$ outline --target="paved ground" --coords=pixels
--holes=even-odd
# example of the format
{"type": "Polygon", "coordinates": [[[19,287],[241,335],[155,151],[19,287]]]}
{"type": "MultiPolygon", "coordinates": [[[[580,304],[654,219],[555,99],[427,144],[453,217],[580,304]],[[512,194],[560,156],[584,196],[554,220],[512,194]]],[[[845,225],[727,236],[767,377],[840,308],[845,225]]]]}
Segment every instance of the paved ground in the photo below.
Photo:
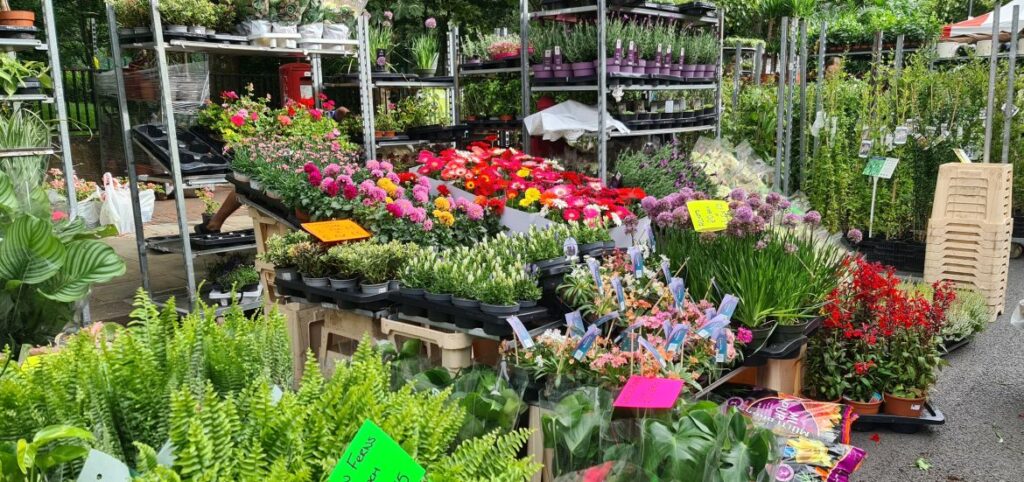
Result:
{"type": "Polygon", "coordinates": [[[941,373],[937,387],[932,391],[931,398],[935,406],[944,412],[947,421],[945,425],[912,434],[900,434],[884,431],[855,434],[853,443],[868,450],[868,457],[854,481],[934,481],[943,482],[964,481],[977,482],[1002,481],[1013,482],[1024,481],[1024,332],[1009,325],[1010,311],[1024,296],[1024,260],[1012,260],[1008,287],[1006,312],[972,343],[947,357],[949,364],[941,373]],[[921,457],[932,467],[926,471],[917,468],[916,463],[921,457]],[[876,443],[869,438],[876,432],[880,441],[876,443]]]}
{"type": "MultiPolygon", "coordinates": [[[[1009,326],[1009,311],[1024,295],[1024,260],[1011,261],[1007,311],[971,344],[951,355],[932,396],[933,404],[946,414],[946,425],[912,434],[900,434],[884,431],[855,434],[853,443],[868,450],[868,457],[854,481],[920,481],[955,482],[1024,481],[1024,331],[1009,326]],[[923,459],[932,466],[927,472],[916,467],[917,459],[923,459]],[[870,439],[876,432],[879,436],[878,444],[870,439]]],[[[93,319],[111,321],[127,316],[135,289],[141,285],[134,235],[124,235],[108,241],[126,260],[129,272],[114,283],[96,287],[92,299],[93,319]]],[[[149,254],[152,290],[159,294],[185,286],[182,258],[175,254],[149,254]]],[[[146,226],[146,236],[173,234],[178,232],[173,201],[157,202],[154,220],[146,226]]],[[[244,208],[229,219],[226,230],[252,227],[244,208]]],[[[196,198],[187,201],[190,225],[200,218],[202,205],[196,198]]],[[[207,259],[200,258],[196,269],[200,274],[207,259]]],[[[216,195],[221,199],[228,193],[227,188],[221,188],[216,195]]]]}
{"type": "MultiPolygon", "coordinates": [[[[93,321],[119,321],[130,313],[132,299],[136,289],[142,285],[135,234],[126,234],[105,240],[125,259],[127,267],[126,274],[110,283],[93,288],[90,307],[93,321]]],[[[151,290],[157,296],[186,287],[183,258],[179,253],[160,254],[150,251],[148,256],[151,290]]],[[[177,218],[173,198],[165,201],[157,201],[152,221],[145,226],[145,237],[178,234],[177,218]]],[[[225,222],[224,231],[252,228],[252,223],[244,206],[225,222]]],[[[203,208],[201,201],[195,198],[188,198],[186,204],[190,228],[199,222],[203,208]]],[[[202,280],[205,266],[212,257],[201,257],[196,260],[197,283],[202,280]]],[[[221,201],[230,191],[230,187],[221,187],[216,192],[216,198],[221,201]]]]}

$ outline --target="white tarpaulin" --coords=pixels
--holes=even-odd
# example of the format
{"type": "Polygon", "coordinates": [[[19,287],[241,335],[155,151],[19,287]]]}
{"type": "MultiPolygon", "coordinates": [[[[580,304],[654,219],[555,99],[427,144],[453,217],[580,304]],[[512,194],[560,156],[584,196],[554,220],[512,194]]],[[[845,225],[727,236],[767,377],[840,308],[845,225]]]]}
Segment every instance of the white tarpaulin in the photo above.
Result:
{"type": "MultiPolygon", "coordinates": [[[[946,38],[970,35],[991,35],[993,26],[992,21],[992,12],[987,13],[971,18],[964,21],[944,26],[942,32],[942,37],[946,38]]],[[[1019,26],[1024,26],[1024,0],[1014,0],[1000,7],[999,16],[999,32],[1010,32],[1012,28],[1013,7],[1016,5],[1020,7],[1020,17],[1019,26]]]]}
{"type": "MultiPolygon", "coordinates": [[[[527,117],[524,120],[527,131],[531,136],[540,134],[546,141],[554,141],[564,138],[571,142],[576,141],[579,137],[588,132],[598,132],[598,116],[596,107],[590,106],[571,100],[556,105],[527,117]]],[[[607,130],[628,133],[629,129],[622,123],[607,116],[607,130]]]]}

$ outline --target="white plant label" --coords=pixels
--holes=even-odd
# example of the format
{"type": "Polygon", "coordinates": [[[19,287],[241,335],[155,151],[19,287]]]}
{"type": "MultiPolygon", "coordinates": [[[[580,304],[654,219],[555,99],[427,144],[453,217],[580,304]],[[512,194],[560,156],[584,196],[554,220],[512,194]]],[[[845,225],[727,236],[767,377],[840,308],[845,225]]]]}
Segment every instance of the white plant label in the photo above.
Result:
{"type": "Polygon", "coordinates": [[[893,144],[898,145],[905,145],[908,140],[909,128],[905,126],[898,126],[895,130],[893,144]]]}
{"type": "Polygon", "coordinates": [[[869,140],[865,140],[861,142],[858,157],[863,158],[867,158],[872,150],[873,142],[869,140]]]}
{"type": "Polygon", "coordinates": [[[881,170],[877,176],[884,179],[891,179],[897,166],[899,162],[898,158],[888,157],[890,158],[886,158],[881,170]]]}
{"type": "Polygon", "coordinates": [[[79,482],[93,482],[97,481],[108,482],[130,482],[132,479],[128,466],[113,456],[97,450],[91,449],[88,454],[81,472],[76,480],[79,482]]]}

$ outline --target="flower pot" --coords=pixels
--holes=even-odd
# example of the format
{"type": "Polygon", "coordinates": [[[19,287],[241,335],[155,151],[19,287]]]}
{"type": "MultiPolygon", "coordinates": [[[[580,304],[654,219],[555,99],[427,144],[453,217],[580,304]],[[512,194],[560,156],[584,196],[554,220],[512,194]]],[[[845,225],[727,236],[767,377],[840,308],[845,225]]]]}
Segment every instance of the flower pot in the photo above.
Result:
{"type": "Polygon", "coordinates": [[[984,56],[988,56],[991,54],[993,46],[993,40],[980,40],[975,45],[975,55],[980,57],[984,56]]]}
{"type": "Polygon", "coordinates": [[[356,287],[358,282],[358,278],[340,279],[329,277],[329,281],[331,288],[336,290],[349,292],[354,291],[356,287]]]}
{"type": "Polygon", "coordinates": [[[578,70],[585,70],[594,68],[594,61],[587,61],[585,62],[574,62],[570,64],[570,68],[575,71],[578,70]]]}
{"type": "Polygon", "coordinates": [[[379,139],[384,137],[384,132],[382,131],[375,131],[374,134],[375,139],[379,139]]]}
{"type": "Polygon", "coordinates": [[[654,66],[647,66],[645,69],[645,73],[649,75],[659,75],[661,71],[661,67],[656,65],[652,65],[654,66]]]}
{"type": "Polygon", "coordinates": [[[311,219],[309,214],[303,211],[299,208],[295,208],[294,212],[297,219],[301,222],[309,222],[311,219]]]}
{"type": "Polygon", "coordinates": [[[454,296],[451,298],[451,302],[454,306],[469,310],[474,310],[478,309],[480,304],[477,300],[455,297],[454,296]]]}
{"type": "Polygon", "coordinates": [[[266,193],[267,197],[274,200],[280,200],[282,199],[282,195],[278,192],[273,190],[267,190],[266,193]]]}
{"type": "Polygon", "coordinates": [[[448,320],[460,328],[469,330],[471,329],[478,328],[482,325],[475,320],[472,319],[467,316],[447,316],[448,320]]]}
{"type": "Polygon", "coordinates": [[[262,191],[263,187],[260,181],[259,180],[254,178],[250,178],[250,188],[256,191],[262,191]]]}
{"type": "Polygon", "coordinates": [[[121,37],[125,37],[129,36],[133,34],[134,30],[133,28],[118,28],[118,35],[121,37]]]}
{"type": "Polygon", "coordinates": [[[452,300],[452,294],[440,294],[428,292],[424,292],[424,298],[432,302],[440,304],[450,304],[452,300]]]}
{"type": "Polygon", "coordinates": [[[397,280],[390,280],[388,283],[388,290],[391,291],[398,291],[400,288],[400,282],[397,280]]]}
{"type": "Polygon", "coordinates": [[[568,264],[569,260],[567,257],[560,257],[552,258],[535,262],[534,265],[540,270],[561,266],[568,264]]]}
{"type": "Polygon", "coordinates": [[[236,181],[243,183],[249,183],[251,178],[249,175],[241,173],[242,172],[237,171],[233,171],[233,176],[236,181]]]}
{"type": "Polygon", "coordinates": [[[361,282],[360,285],[361,293],[369,295],[377,295],[385,293],[388,291],[388,282],[378,283],[371,283],[361,282]]]}
{"type": "Polygon", "coordinates": [[[921,412],[924,406],[925,401],[925,397],[915,398],[905,398],[896,396],[889,393],[883,393],[884,403],[882,409],[883,413],[891,415],[906,417],[916,418],[920,417],[921,412]]]}
{"type": "Polygon", "coordinates": [[[285,281],[294,281],[300,278],[297,269],[294,267],[275,267],[275,272],[276,276],[285,281]]]}
{"type": "Polygon", "coordinates": [[[610,74],[617,74],[621,72],[621,66],[617,64],[608,64],[606,68],[607,73],[610,74]]]}
{"type": "Polygon", "coordinates": [[[672,67],[669,65],[663,65],[660,70],[660,74],[663,75],[671,75],[672,71],[672,67]]]}
{"type": "Polygon", "coordinates": [[[34,25],[35,15],[34,11],[12,10],[10,11],[0,11],[0,25],[4,26],[21,27],[31,27],[34,25]]]}
{"type": "Polygon", "coordinates": [[[620,65],[619,69],[619,73],[624,74],[631,74],[634,72],[634,68],[632,66],[626,65],[620,65]]]}
{"type": "Polygon", "coordinates": [[[207,213],[205,213],[205,212],[201,214],[202,223],[204,226],[209,224],[213,217],[213,214],[207,213]]]}
{"type": "Polygon", "coordinates": [[[517,303],[519,303],[519,307],[520,309],[531,308],[536,307],[538,303],[537,300],[521,300],[517,303]]]}
{"type": "Polygon", "coordinates": [[[681,73],[684,78],[691,78],[695,76],[697,66],[692,64],[686,64],[681,66],[681,73]]]}
{"type": "Polygon", "coordinates": [[[36,77],[26,77],[22,79],[21,84],[16,90],[16,94],[25,95],[34,95],[42,93],[42,82],[36,77]]]}
{"type": "Polygon", "coordinates": [[[191,33],[199,35],[206,35],[207,29],[205,26],[194,25],[196,26],[189,26],[188,30],[190,34],[191,33]]]}
{"type": "Polygon", "coordinates": [[[534,79],[551,79],[554,75],[554,71],[550,70],[538,70],[534,72],[534,79]]]}
{"type": "Polygon", "coordinates": [[[396,131],[392,130],[386,130],[388,131],[383,131],[384,138],[385,137],[391,138],[396,137],[396,131]]]}
{"type": "Polygon", "coordinates": [[[746,345],[752,350],[758,350],[767,345],[767,341],[776,327],[776,322],[772,321],[755,328],[750,328],[752,335],[751,342],[746,345]]]}
{"type": "Polygon", "coordinates": [[[572,76],[575,78],[579,78],[590,77],[596,75],[596,71],[593,67],[579,70],[572,70],[572,76]]]}
{"type": "Polygon", "coordinates": [[[400,293],[404,296],[413,297],[422,297],[426,291],[421,288],[416,288],[400,287],[399,289],[400,293]]]}
{"type": "Polygon", "coordinates": [[[853,412],[859,415],[873,415],[878,414],[882,401],[870,402],[861,402],[852,400],[846,397],[843,397],[843,403],[850,406],[853,410],[853,412]]]}
{"type": "Polygon", "coordinates": [[[509,305],[494,305],[481,302],[480,304],[480,308],[484,313],[496,316],[510,316],[516,314],[519,310],[519,304],[517,303],[509,305]]]}
{"type": "Polygon", "coordinates": [[[303,274],[301,277],[304,284],[310,287],[317,287],[319,288],[324,287],[328,287],[329,283],[328,278],[324,277],[309,277],[303,274]]]}
{"type": "Polygon", "coordinates": [[[591,255],[596,252],[604,250],[604,244],[603,240],[598,242],[584,244],[579,247],[581,254],[586,255],[591,255]]]}
{"type": "Polygon", "coordinates": [[[604,248],[607,249],[614,249],[616,246],[616,242],[613,240],[608,240],[603,242],[604,248]]]}
{"type": "Polygon", "coordinates": [[[939,42],[936,46],[937,50],[937,54],[939,58],[953,58],[956,54],[961,45],[959,42],[939,42]]]}
{"type": "Polygon", "coordinates": [[[800,319],[797,323],[790,325],[778,325],[770,337],[769,344],[788,342],[804,336],[807,326],[811,323],[812,319],[800,319]]]}
{"type": "Polygon", "coordinates": [[[421,78],[429,78],[434,77],[436,73],[437,68],[436,66],[428,69],[426,68],[419,68],[415,69],[415,74],[421,78]]]}
{"type": "Polygon", "coordinates": [[[573,74],[572,75],[572,70],[563,64],[562,66],[554,68],[552,78],[571,78],[573,74]]]}
{"type": "Polygon", "coordinates": [[[170,25],[165,27],[167,33],[174,33],[181,34],[188,33],[188,26],[184,25],[170,25]]]}

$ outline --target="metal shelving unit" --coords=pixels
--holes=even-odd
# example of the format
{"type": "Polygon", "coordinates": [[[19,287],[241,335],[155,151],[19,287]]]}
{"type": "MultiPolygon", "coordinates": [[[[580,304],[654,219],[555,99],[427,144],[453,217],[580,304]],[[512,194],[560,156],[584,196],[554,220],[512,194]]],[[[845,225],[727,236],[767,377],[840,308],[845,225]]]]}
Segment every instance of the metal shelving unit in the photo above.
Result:
{"type": "MultiPolygon", "coordinates": [[[[607,5],[607,0],[597,0],[594,5],[530,12],[529,0],[520,0],[520,47],[522,95],[522,114],[524,118],[530,114],[531,94],[535,92],[594,91],[601,93],[597,98],[598,124],[598,137],[597,153],[600,179],[606,182],[608,177],[607,142],[608,138],[647,135],[654,135],[714,130],[721,136],[721,115],[717,118],[715,126],[704,126],[669,129],[638,130],[627,133],[607,133],[607,93],[611,92],[607,72],[607,21],[609,13],[627,14],[676,20],[681,20],[684,26],[716,27],[719,43],[719,58],[716,64],[715,83],[701,84],[681,84],[674,86],[618,86],[622,90],[647,90],[652,91],[716,89],[715,112],[720,114],[722,110],[722,89],[725,12],[719,10],[717,16],[695,16],[649,8],[607,5]],[[531,19],[572,16],[581,14],[595,15],[598,51],[597,66],[597,84],[593,85],[530,86],[531,74],[529,64],[529,24],[531,19]]],[[[529,151],[529,137],[523,127],[524,150],[529,151]]]]}
{"type": "Polygon", "coordinates": [[[113,9],[108,3],[106,11],[111,41],[111,55],[114,61],[115,79],[123,145],[131,192],[134,202],[133,211],[138,254],[144,290],[150,291],[150,275],[148,267],[147,246],[138,203],[139,194],[137,184],[140,179],[174,185],[174,199],[178,222],[178,239],[162,247],[183,255],[187,285],[185,293],[189,299],[188,308],[194,306],[198,294],[194,263],[195,256],[248,249],[255,246],[244,245],[230,248],[193,251],[189,237],[190,229],[185,208],[184,189],[225,183],[225,175],[208,175],[184,176],[181,171],[181,163],[177,149],[169,149],[171,167],[169,175],[139,176],[136,171],[133,150],[135,143],[132,137],[124,77],[123,50],[128,49],[143,49],[155,52],[160,85],[160,102],[163,122],[169,139],[177,139],[177,127],[174,116],[172,87],[169,80],[168,53],[182,53],[300,58],[308,59],[311,66],[314,98],[319,103],[319,94],[323,89],[322,56],[350,56],[356,54],[366,59],[366,19],[361,17],[356,39],[343,44],[357,47],[352,51],[294,48],[282,48],[169,39],[165,40],[158,0],[149,0],[152,41],[121,45],[117,29],[117,20],[113,9]]]}

